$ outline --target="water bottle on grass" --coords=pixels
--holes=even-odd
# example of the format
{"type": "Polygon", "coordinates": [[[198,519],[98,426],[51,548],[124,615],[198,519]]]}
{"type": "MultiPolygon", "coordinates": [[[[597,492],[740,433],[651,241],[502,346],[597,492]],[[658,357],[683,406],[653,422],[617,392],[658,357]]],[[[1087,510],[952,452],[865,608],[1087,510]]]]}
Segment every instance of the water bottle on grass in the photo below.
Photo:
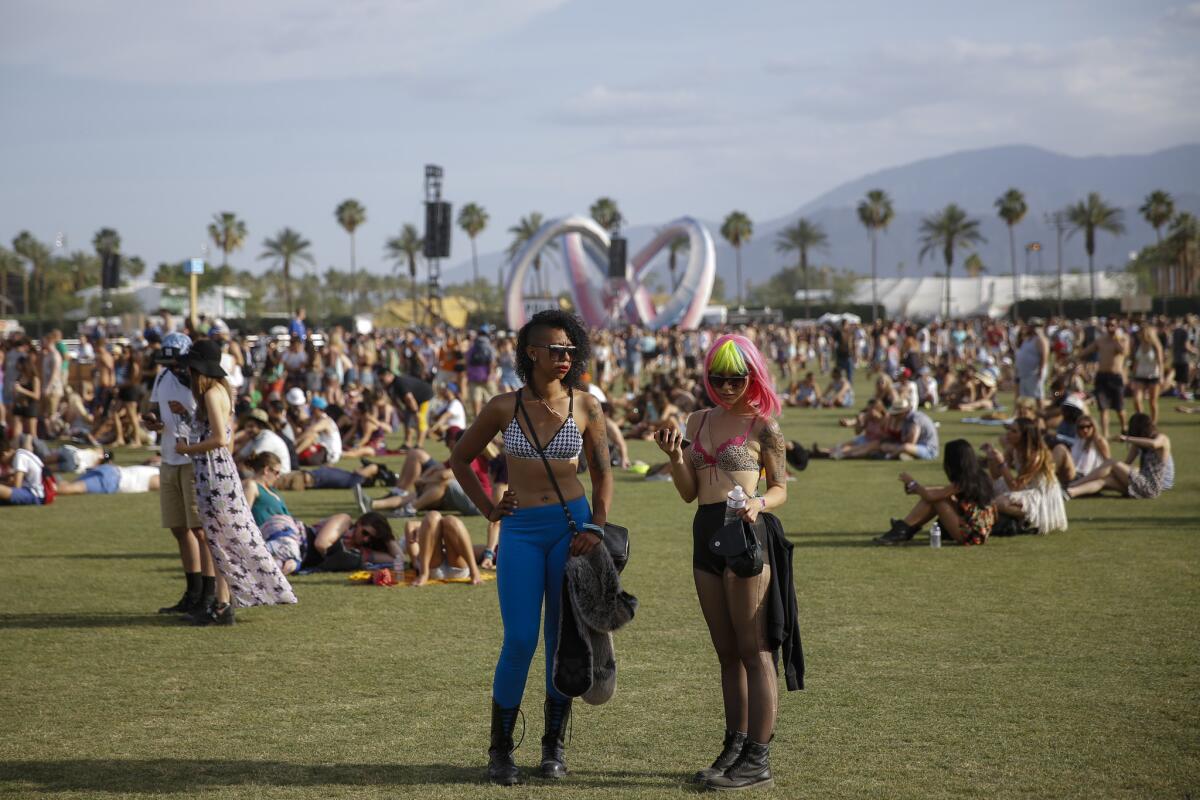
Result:
{"type": "Polygon", "coordinates": [[[930,547],[936,549],[941,547],[942,539],[942,530],[940,524],[940,522],[935,520],[930,531],[930,547]]]}

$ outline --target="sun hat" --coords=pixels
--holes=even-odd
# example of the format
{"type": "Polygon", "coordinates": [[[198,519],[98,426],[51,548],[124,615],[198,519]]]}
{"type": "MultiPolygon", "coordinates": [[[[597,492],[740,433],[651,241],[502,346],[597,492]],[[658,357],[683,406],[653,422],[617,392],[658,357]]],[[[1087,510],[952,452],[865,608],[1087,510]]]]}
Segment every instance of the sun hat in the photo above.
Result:
{"type": "Polygon", "coordinates": [[[286,401],[289,405],[296,406],[304,405],[306,401],[306,397],[304,391],[298,387],[293,387],[288,390],[285,396],[286,401]]]}
{"type": "Polygon", "coordinates": [[[314,408],[324,410],[328,407],[328,403],[326,399],[320,396],[314,396],[311,402],[311,406],[314,408]]]}
{"type": "Polygon", "coordinates": [[[1075,409],[1081,412],[1086,411],[1085,405],[1080,398],[1074,395],[1069,395],[1063,399],[1061,406],[1075,409]]]}
{"type": "Polygon", "coordinates": [[[174,361],[183,357],[189,352],[192,346],[192,341],[186,334],[179,332],[170,332],[162,338],[161,347],[155,357],[157,361],[162,362],[174,361]]]}
{"type": "Polygon", "coordinates": [[[891,406],[888,410],[888,413],[893,415],[906,414],[913,410],[913,406],[908,398],[898,398],[891,406]]]}
{"type": "Polygon", "coordinates": [[[253,420],[260,423],[265,426],[270,425],[270,419],[266,412],[259,407],[248,412],[245,416],[245,420],[253,420]]]}
{"type": "Polygon", "coordinates": [[[192,370],[203,375],[216,378],[224,378],[227,374],[220,364],[222,353],[220,345],[212,340],[202,340],[193,344],[193,345],[186,355],[181,360],[192,370]]]}
{"type": "Polygon", "coordinates": [[[989,388],[995,388],[997,384],[996,377],[990,372],[985,370],[977,373],[977,377],[980,382],[981,383],[989,388]]]}

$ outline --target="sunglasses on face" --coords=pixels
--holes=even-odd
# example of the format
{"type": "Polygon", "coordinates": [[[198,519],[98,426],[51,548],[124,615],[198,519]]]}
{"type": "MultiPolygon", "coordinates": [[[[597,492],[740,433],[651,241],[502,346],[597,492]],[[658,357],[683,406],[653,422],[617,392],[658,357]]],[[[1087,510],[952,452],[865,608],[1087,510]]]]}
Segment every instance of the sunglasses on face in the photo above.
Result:
{"type": "Polygon", "coordinates": [[[1078,425],[1077,430],[1081,431],[1094,430],[1094,426],[1090,424],[1083,425],[1078,425]]]}
{"type": "Polygon", "coordinates": [[[555,344],[535,344],[531,346],[547,350],[552,359],[557,362],[573,360],[576,352],[576,347],[572,346],[555,344]]]}
{"type": "Polygon", "coordinates": [[[747,375],[710,375],[709,379],[714,388],[721,388],[727,385],[735,389],[745,385],[748,379],[747,375]]]}

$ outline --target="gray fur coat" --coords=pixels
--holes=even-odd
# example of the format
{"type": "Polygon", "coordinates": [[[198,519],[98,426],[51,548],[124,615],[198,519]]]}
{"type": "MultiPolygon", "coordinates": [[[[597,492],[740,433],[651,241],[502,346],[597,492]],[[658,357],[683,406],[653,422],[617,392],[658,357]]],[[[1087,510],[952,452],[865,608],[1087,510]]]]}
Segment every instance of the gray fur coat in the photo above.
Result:
{"type": "Polygon", "coordinates": [[[598,705],[608,701],[616,690],[616,664],[612,633],[632,620],[638,604],[637,599],[622,589],[619,576],[607,549],[603,545],[594,547],[585,555],[571,556],[566,563],[562,592],[558,642],[554,657],[553,676],[554,686],[567,697],[580,697],[589,704],[598,705]]]}

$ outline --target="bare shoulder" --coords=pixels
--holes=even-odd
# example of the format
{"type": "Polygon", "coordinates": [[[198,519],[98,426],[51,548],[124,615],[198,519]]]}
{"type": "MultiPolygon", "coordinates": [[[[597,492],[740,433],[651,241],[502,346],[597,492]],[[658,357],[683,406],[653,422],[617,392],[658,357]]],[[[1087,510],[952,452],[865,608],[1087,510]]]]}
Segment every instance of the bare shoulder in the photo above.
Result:
{"type": "Polygon", "coordinates": [[[782,430],[777,419],[773,417],[760,417],[755,420],[751,430],[754,436],[764,445],[773,445],[783,442],[783,435],[782,430]]]}
{"type": "Polygon", "coordinates": [[[496,395],[489,399],[482,409],[481,414],[490,416],[497,415],[510,415],[515,411],[516,393],[514,390],[496,395]]]}
{"type": "Polygon", "coordinates": [[[593,395],[589,392],[582,392],[581,403],[579,404],[582,408],[588,421],[598,420],[603,421],[605,416],[600,401],[593,395]]]}
{"type": "Polygon", "coordinates": [[[685,426],[685,435],[689,438],[693,438],[707,414],[709,413],[709,409],[700,409],[689,414],[685,426]]]}

